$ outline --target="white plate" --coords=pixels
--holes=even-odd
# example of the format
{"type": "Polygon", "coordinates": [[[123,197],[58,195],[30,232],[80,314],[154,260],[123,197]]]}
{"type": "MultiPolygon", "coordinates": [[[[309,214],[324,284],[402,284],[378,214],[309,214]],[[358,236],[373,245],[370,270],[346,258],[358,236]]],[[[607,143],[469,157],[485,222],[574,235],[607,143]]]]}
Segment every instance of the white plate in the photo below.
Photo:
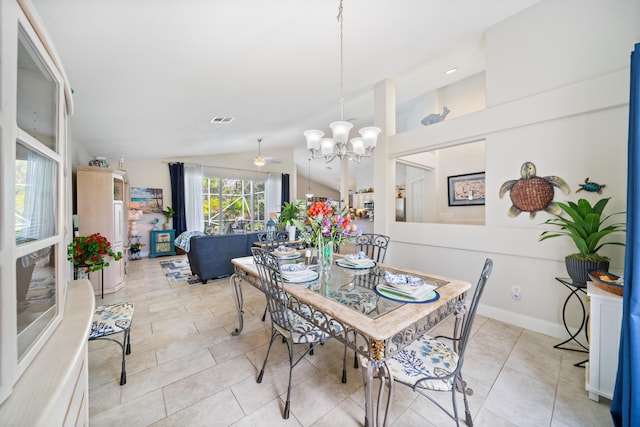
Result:
{"type": "Polygon", "coordinates": [[[375,261],[371,260],[370,259],[368,263],[361,263],[363,262],[355,263],[341,259],[337,259],[339,260],[336,260],[336,264],[342,267],[352,269],[368,269],[373,267],[377,264],[376,263],[375,261]]]}
{"type": "Polygon", "coordinates": [[[318,273],[314,271],[308,270],[308,274],[302,275],[297,275],[291,276],[283,274],[283,281],[289,283],[303,283],[317,280],[319,275],[318,273]]]}
{"type": "Polygon", "coordinates": [[[296,259],[302,256],[302,253],[296,252],[279,255],[278,253],[274,252],[274,255],[276,255],[276,257],[280,259],[287,260],[296,259]]]}

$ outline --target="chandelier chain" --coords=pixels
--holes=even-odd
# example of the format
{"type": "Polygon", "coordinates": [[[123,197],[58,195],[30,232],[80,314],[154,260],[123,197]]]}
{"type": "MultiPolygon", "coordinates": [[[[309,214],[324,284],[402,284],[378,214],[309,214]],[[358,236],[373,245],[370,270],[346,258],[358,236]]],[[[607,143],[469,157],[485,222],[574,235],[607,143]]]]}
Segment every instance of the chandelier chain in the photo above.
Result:
{"type": "Polygon", "coordinates": [[[360,158],[370,157],[376,146],[378,135],[382,129],[374,126],[365,127],[359,130],[361,136],[349,140],[349,132],[353,127],[353,123],[345,122],[344,109],[344,33],[343,0],[339,0],[338,13],[336,17],[339,24],[340,62],[340,86],[339,90],[340,100],[340,120],[328,124],[333,133],[333,138],[324,138],[324,131],[311,129],[304,132],[307,143],[307,147],[311,153],[313,158],[324,158],[325,162],[329,163],[337,157],[342,161],[345,157],[360,163],[360,158]]]}
{"type": "Polygon", "coordinates": [[[344,67],[343,28],[343,4],[342,0],[340,0],[338,13],[337,18],[340,25],[340,115],[341,121],[344,121],[344,97],[343,93],[344,75],[344,67]]]}

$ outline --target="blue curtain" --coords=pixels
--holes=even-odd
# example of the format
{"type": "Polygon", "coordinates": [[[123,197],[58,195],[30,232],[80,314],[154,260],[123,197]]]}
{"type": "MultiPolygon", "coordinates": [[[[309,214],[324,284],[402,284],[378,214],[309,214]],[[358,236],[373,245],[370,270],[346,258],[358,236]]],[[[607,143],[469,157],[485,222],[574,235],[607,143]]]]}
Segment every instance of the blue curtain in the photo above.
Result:
{"type": "Polygon", "coordinates": [[[285,202],[289,203],[290,201],[290,175],[288,174],[282,174],[281,179],[281,207],[284,207],[285,202]]]}
{"type": "Polygon", "coordinates": [[[611,412],[614,423],[617,427],[637,425],[640,415],[640,288],[635,290],[635,277],[637,272],[640,287],[640,252],[635,250],[640,248],[640,200],[637,193],[640,188],[640,152],[639,148],[640,140],[640,114],[639,110],[640,92],[639,80],[640,76],[640,43],[637,43],[631,55],[631,77],[629,111],[628,168],[627,201],[627,219],[626,249],[624,274],[625,284],[622,324],[617,377],[611,408],[611,412]]]}
{"type": "Polygon", "coordinates": [[[170,178],[172,194],[172,207],[175,212],[175,216],[173,218],[173,227],[175,230],[175,237],[186,231],[185,191],[184,170],[184,163],[169,163],[170,178]]]}

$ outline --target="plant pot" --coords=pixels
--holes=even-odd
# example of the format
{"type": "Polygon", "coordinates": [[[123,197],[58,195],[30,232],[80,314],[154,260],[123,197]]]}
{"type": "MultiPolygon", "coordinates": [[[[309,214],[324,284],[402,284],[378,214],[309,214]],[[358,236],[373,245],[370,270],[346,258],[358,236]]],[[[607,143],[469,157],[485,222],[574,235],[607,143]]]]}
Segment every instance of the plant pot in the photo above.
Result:
{"type": "Polygon", "coordinates": [[[165,230],[169,230],[171,229],[171,225],[168,223],[163,223],[162,227],[164,231],[165,230]]]}
{"type": "Polygon", "coordinates": [[[586,282],[590,280],[588,273],[591,270],[599,270],[608,271],[609,265],[609,261],[594,261],[572,258],[568,256],[564,258],[567,271],[575,286],[581,288],[586,287],[586,282]]]}
{"type": "Polygon", "coordinates": [[[292,242],[294,242],[296,237],[296,233],[297,229],[295,225],[289,225],[287,228],[289,241],[292,242]]]}

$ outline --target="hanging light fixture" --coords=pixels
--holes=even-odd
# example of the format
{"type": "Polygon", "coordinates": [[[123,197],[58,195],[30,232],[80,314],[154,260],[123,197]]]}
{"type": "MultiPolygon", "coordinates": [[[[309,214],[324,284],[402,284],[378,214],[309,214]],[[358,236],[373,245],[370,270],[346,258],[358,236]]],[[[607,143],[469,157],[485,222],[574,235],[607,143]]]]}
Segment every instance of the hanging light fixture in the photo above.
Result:
{"type": "Polygon", "coordinates": [[[311,158],[308,159],[309,164],[308,181],[308,190],[306,194],[305,195],[307,199],[311,199],[313,197],[313,193],[311,191],[311,158]]]}
{"type": "Polygon", "coordinates": [[[317,130],[308,130],[304,132],[307,142],[307,147],[312,154],[312,158],[324,158],[327,163],[332,161],[337,157],[342,159],[346,157],[359,162],[362,157],[370,157],[372,152],[376,146],[378,134],[380,133],[381,129],[377,127],[366,127],[359,130],[360,137],[353,138],[349,142],[349,133],[354,124],[344,120],[344,107],[343,84],[344,80],[343,27],[343,1],[340,0],[337,18],[340,25],[340,121],[333,122],[329,125],[332,130],[333,138],[324,138],[324,132],[317,130]]]}
{"type": "Polygon", "coordinates": [[[254,160],[254,165],[260,167],[264,166],[266,163],[266,162],[265,158],[261,156],[261,139],[258,139],[259,151],[258,155],[254,160]]]}

